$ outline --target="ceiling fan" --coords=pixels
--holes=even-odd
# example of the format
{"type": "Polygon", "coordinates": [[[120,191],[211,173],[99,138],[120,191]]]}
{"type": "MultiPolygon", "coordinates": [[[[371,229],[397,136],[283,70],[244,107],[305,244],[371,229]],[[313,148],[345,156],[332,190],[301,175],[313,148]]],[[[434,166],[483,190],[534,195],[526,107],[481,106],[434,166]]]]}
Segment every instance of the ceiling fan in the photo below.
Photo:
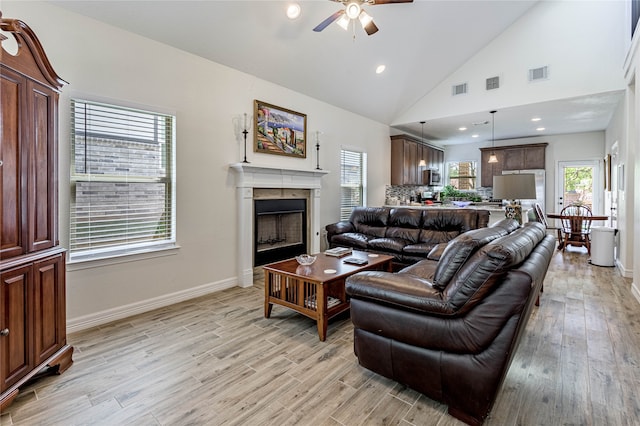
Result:
{"type": "Polygon", "coordinates": [[[373,18],[363,10],[362,5],[374,5],[396,3],[410,3],[414,0],[331,0],[345,5],[344,9],[338,11],[330,16],[312,30],[319,33],[332,23],[337,20],[337,24],[341,26],[345,30],[347,31],[350,21],[358,19],[368,35],[372,35],[378,31],[378,28],[373,21],[373,18]]]}

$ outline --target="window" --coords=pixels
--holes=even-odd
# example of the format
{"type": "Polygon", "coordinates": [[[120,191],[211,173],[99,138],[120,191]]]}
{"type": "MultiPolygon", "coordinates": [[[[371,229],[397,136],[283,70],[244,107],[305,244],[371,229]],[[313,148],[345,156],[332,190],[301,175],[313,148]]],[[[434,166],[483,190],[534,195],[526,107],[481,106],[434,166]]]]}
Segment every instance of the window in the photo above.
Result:
{"type": "Polygon", "coordinates": [[[359,206],[364,206],[366,201],[366,153],[347,150],[341,150],[341,188],[340,211],[340,220],[348,220],[354,207],[359,206]]]}
{"type": "Polygon", "coordinates": [[[168,115],[79,100],[71,100],[71,197],[70,226],[70,260],[89,260],[170,247],[175,244],[175,196],[174,177],[175,117],[168,115]]]}
{"type": "Polygon", "coordinates": [[[469,161],[465,162],[448,162],[448,183],[459,190],[471,190],[476,189],[476,162],[469,161]]]}

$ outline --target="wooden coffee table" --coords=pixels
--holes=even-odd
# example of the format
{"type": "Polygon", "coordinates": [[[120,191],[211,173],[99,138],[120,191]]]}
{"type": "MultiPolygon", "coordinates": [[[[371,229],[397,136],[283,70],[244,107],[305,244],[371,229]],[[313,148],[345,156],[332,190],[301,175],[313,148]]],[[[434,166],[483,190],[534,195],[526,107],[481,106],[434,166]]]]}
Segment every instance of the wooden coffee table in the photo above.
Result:
{"type": "Polygon", "coordinates": [[[264,317],[269,318],[274,304],[285,306],[317,321],[318,334],[321,341],[325,341],[326,337],[328,319],[333,317],[349,309],[350,304],[345,291],[345,279],[349,276],[361,271],[374,269],[391,271],[392,256],[379,254],[372,254],[354,250],[350,255],[339,257],[328,256],[323,253],[317,254],[317,259],[311,266],[305,266],[299,265],[295,258],[262,266],[265,272],[265,288],[264,317]],[[344,263],[344,260],[352,257],[367,260],[367,264],[361,266],[344,263]]]}

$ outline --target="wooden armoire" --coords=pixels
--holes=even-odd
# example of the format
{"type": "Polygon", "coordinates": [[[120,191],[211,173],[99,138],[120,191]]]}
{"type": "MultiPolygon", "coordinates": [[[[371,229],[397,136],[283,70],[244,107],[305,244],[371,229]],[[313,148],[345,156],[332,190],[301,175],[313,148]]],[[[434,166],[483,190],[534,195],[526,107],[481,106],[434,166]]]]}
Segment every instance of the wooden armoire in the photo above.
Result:
{"type": "Polygon", "coordinates": [[[5,50],[6,37],[0,36],[0,168],[0,411],[11,403],[17,395],[21,385],[41,372],[63,372],[71,365],[73,348],[66,343],[65,250],[58,245],[58,107],[59,91],[65,83],[53,70],[37,37],[26,24],[16,19],[4,19],[0,11],[0,28],[16,39],[18,50],[12,54],[5,50]]]}

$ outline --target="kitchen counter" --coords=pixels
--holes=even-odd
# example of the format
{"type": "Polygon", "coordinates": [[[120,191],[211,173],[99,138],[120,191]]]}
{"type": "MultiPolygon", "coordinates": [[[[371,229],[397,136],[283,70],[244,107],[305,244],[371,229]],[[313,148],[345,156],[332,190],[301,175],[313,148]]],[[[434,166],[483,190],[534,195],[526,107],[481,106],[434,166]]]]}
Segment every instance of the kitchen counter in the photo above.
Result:
{"type": "Polygon", "coordinates": [[[444,204],[435,204],[431,205],[417,204],[410,205],[386,205],[383,207],[400,208],[423,209],[476,209],[487,210],[491,212],[504,212],[504,210],[500,204],[494,203],[480,203],[474,204],[464,207],[458,207],[454,205],[444,204]]]}

